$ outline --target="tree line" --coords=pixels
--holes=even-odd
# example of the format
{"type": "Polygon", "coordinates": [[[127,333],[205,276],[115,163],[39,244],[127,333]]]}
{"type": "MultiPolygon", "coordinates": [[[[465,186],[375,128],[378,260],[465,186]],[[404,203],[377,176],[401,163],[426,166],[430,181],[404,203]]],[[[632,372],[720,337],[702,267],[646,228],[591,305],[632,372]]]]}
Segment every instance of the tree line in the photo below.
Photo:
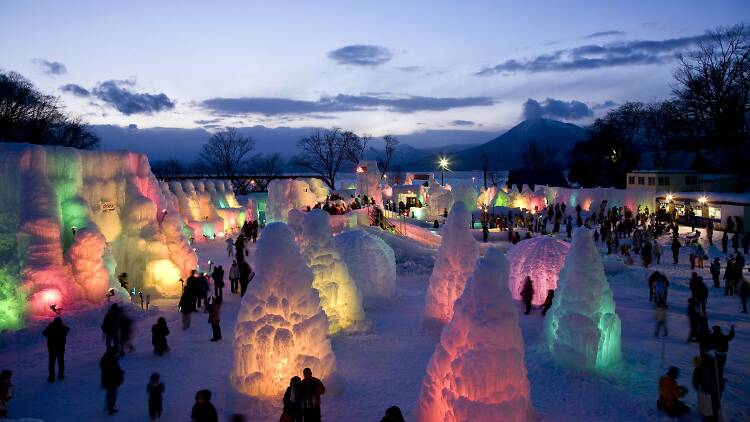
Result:
{"type": "MultiPolygon", "coordinates": [[[[750,29],[744,24],[712,31],[694,50],[678,56],[678,65],[674,72],[671,98],[655,103],[626,102],[597,120],[591,125],[588,139],[576,144],[568,154],[570,165],[570,180],[583,186],[606,186],[625,187],[625,173],[641,166],[657,169],[687,168],[704,172],[731,173],[740,177],[739,188],[750,184],[750,29]]],[[[526,157],[533,162],[548,160],[549,151],[538,145],[526,152],[526,157]]]]}

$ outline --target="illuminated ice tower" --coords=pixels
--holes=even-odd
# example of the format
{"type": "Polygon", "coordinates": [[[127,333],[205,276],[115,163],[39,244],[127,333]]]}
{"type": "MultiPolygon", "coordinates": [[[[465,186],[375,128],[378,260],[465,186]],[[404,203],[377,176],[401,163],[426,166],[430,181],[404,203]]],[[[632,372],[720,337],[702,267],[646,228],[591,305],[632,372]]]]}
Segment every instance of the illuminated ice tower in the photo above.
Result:
{"type": "Polygon", "coordinates": [[[561,366],[582,370],[608,370],[621,361],[621,322],[615,310],[615,303],[606,276],[601,258],[594,244],[591,231],[582,227],[574,232],[573,241],[560,274],[557,291],[551,309],[546,317],[545,336],[553,360],[561,366]]]}
{"type": "Polygon", "coordinates": [[[359,162],[356,168],[356,191],[357,195],[367,195],[367,197],[375,200],[376,204],[380,203],[381,199],[380,178],[381,178],[379,169],[376,161],[365,160],[359,162]]]}

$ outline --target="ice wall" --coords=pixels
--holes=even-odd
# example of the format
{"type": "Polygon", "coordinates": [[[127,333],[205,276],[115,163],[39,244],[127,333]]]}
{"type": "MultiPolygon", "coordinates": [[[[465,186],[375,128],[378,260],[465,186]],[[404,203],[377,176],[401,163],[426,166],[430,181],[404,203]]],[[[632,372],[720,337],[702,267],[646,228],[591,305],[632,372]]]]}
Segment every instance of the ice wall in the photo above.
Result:
{"type": "MultiPolygon", "coordinates": [[[[0,151],[2,178],[0,182],[1,223],[0,236],[7,248],[0,247],[0,264],[3,272],[0,276],[0,302],[5,297],[14,298],[13,309],[19,309],[18,298],[25,297],[25,313],[33,317],[52,315],[49,307],[52,303],[69,311],[84,306],[103,302],[108,287],[117,287],[113,272],[127,272],[132,286],[156,293],[156,284],[144,284],[144,280],[156,277],[146,265],[153,260],[168,260],[183,276],[195,265],[196,257],[188,247],[179,228],[179,221],[159,218],[162,208],[177,214],[163,195],[144,155],[130,152],[99,152],[21,144],[1,144],[0,151]]],[[[181,286],[178,279],[161,281],[165,290],[178,295],[181,286]]]]}
{"type": "Polygon", "coordinates": [[[247,218],[248,210],[239,204],[233,192],[230,181],[226,180],[187,180],[162,183],[161,188],[170,203],[174,204],[185,226],[195,240],[200,241],[234,231],[243,225],[247,218]]]}
{"type": "Polygon", "coordinates": [[[452,422],[473,421],[529,421],[532,416],[530,386],[524,361],[524,343],[518,324],[517,312],[507,289],[508,261],[498,249],[492,248],[478,262],[473,275],[469,280],[463,293],[455,304],[455,311],[450,323],[443,328],[440,340],[428,364],[417,405],[416,420],[425,422],[440,421],[452,422]]]}
{"type": "Polygon", "coordinates": [[[438,253],[438,257],[430,278],[426,296],[425,313],[425,318],[437,320],[444,324],[449,322],[453,314],[453,305],[455,301],[461,294],[479,256],[479,248],[470,231],[471,215],[465,204],[460,200],[454,204],[449,213],[446,223],[441,229],[442,240],[438,253]]]}
{"type": "Polygon", "coordinates": [[[608,283],[601,257],[594,244],[590,230],[581,227],[574,232],[573,240],[558,281],[558,287],[553,304],[545,319],[545,334],[550,353],[554,361],[559,365],[579,370],[609,370],[621,360],[621,322],[615,310],[613,295],[608,283]]]}
{"type": "Polygon", "coordinates": [[[558,284],[558,278],[570,246],[567,242],[560,241],[548,236],[540,236],[530,239],[524,240],[513,246],[508,252],[508,258],[511,264],[509,282],[509,288],[514,299],[521,300],[520,293],[524,286],[526,277],[530,276],[533,282],[534,292],[532,303],[539,306],[544,303],[548,289],[556,289],[558,284]]]}
{"type": "Polygon", "coordinates": [[[396,289],[396,268],[394,251],[384,240],[361,229],[342,231],[334,239],[337,248],[358,288],[362,292],[363,301],[366,307],[375,304],[392,299],[396,289]]]}
{"type": "Polygon", "coordinates": [[[354,327],[365,318],[362,302],[361,292],[352,278],[346,265],[333,242],[328,213],[319,209],[314,209],[305,215],[303,222],[302,250],[308,264],[314,275],[312,285],[319,293],[321,305],[329,321],[329,333],[333,334],[345,329],[349,329],[354,327]]]}
{"type": "Polygon", "coordinates": [[[257,267],[257,273],[242,301],[234,331],[234,357],[230,380],[239,391],[245,394],[278,398],[283,394],[291,376],[300,373],[301,369],[307,367],[311,368],[315,376],[324,380],[335,371],[335,359],[328,336],[328,321],[321,307],[318,292],[312,288],[313,276],[293,239],[291,230],[284,223],[272,223],[265,227],[257,246],[256,261],[264,264],[257,267]]]}
{"type": "Polygon", "coordinates": [[[381,177],[377,162],[372,160],[366,160],[358,163],[356,173],[356,195],[366,195],[370,198],[374,198],[377,204],[381,203],[382,199],[382,194],[380,186],[381,177]]]}
{"type": "Polygon", "coordinates": [[[318,202],[321,192],[318,192],[318,186],[314,192],[308,183],[302,180],[282,179],[270,181],[268,188],[268,198],[266,208],[266,219],[270,222],[286,222],[287,215],[291,209],[304,207],[308,206],[312,207],[318,202]]]}

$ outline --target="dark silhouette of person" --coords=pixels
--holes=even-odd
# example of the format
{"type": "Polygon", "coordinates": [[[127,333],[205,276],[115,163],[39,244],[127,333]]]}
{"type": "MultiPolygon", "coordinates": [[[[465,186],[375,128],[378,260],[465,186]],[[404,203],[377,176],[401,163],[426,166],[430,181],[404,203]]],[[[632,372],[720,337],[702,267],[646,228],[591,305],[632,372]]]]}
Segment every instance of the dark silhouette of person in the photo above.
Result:
{"type": "Polygon", "coordinates": [[[162,355],[169,350],[167,339],[167,337],[170,333],[165,319],[164,317],[160,317],[157,321],[157,323],[152,326],[152,344],[154,348],[154,352],[160,356],[164,356],[162,355]]]}
{"type": "Polygon", "coordinates": [[[320,396],[325,393],[325,388],[322,382],[317,378],[313,377],[310,367],[303,370],[302,390],[304,419],[305,422],[321,422],[321,405],[320,396]]]}
{"type": "Polygon", "coordinates": [[[64,357],[66,342],[66,338],[69,332],[69,327],[65,326],[60,317],[57,317],[44,329],[43,334],[47,339],[47,344],[49,360],[48,367],[48,382],[54,382],[55,378],[55,362],[57,362],[58,370],[58,380],[64,380],[64,357]]]}
{"type": "Polygon", "coordinates": [[[521,297],[524,302],[525,306],[525,315],[527,315],[531,312],[531,308],[534,292],[533,283],[530,277],[528,275],[524,281],[524,285],[520,293],[521,297]]]}
{"type": "Polygon", "coordinates": [[[117,390],[124,380],[124,373],[119,364],[118,355],[118,348],[112,347],[106,351],[100,361],[101,377],[101,386],[106,392],[105,400],[107,413],[111,415],[118,411],[115,407],[117,396],[117,390]]]}
{"type": "Polygon", "coordinates": [[[195,398],[195,403],[191,412],[191,422],[218,422],[218,415],[216,410],[211,401],[212,394],[210,390],[205,389],[197,391],[195,398]]]}
{"type": "Polygon", "coordinates": [[[291,378],[289,387],[286,390],[283,399],[283,412],[282,419],[286,418],[287,421],[296,422],[303,422],[303,404],[302,395],[301,380],[297,375],[291,378]]]}

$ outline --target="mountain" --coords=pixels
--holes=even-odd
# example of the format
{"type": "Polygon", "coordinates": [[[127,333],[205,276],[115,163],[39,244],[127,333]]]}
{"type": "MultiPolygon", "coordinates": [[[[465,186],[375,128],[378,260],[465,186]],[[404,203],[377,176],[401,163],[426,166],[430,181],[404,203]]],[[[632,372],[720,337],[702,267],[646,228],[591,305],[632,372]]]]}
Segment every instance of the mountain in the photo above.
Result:
{"type": "MultiPolygon", "coordinates": [[[[565,154],[569,151],[575,143],[587,139],[587,130],[573,124],[541,118],[525,120],[501,135],[481,145],[451,154],[447,152],[450,164],[450,169],[455,171],[480,170],[482,166],[482,154],[486,153],[490,170],[507,170],[523,168],[521,157],[527,145],[531,142],[543,142],[555,149],[557,160],[567,165],[565,154]]],[[[438,159],[438,155],[434,154],[410,163],[407,167],[417,169],[434,169],[434,164],[438,159]]]]}

